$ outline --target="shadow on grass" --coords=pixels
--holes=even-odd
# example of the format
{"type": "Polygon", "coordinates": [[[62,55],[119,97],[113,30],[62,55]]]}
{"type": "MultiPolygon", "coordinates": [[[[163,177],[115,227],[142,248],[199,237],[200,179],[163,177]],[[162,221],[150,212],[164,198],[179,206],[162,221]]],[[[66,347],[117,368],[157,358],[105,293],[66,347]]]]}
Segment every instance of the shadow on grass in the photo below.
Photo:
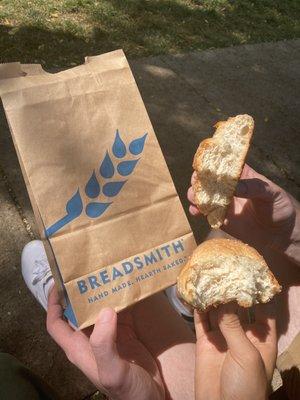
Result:
{"type": "Polygon", "coordinates": [[[67,0],[57,6],[57,13],[51,13],[50,5],[43,8],[36,4],[30,12],[25,9],[16,9],[15,15],[11,15],[13,11],[8,12],[5,24],[0,25],[0,46],[1,62],[15,61],[30,62],[40,62],[46,67],[63,67],[82,62],[84,56],[98,54],[118,48],[123,48],[128,56],[144,56],[228,46],[238,44],[294,38],[300,35],[300,26],[299,22],[300,6],[297,1],[251,1],[241,0],[234,2],[223,0],[213,1],[127,1],[115,0],[96,2],[88,0],[67,0]],[[15,22],[9,26],[10,17],[15,22]]]}

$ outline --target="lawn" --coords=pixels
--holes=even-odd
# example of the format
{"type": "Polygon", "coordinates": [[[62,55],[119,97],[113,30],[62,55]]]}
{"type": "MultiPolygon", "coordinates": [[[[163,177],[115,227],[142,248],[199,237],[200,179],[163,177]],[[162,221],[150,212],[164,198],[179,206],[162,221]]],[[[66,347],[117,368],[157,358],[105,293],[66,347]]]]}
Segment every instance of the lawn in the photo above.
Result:
{"type": "Polygon", "coordinates": [[[300,0],[238,0],[234,1],[224,0],[204,0],[200,1],[182,0],[68,0],[0,0],[0,62],[20,60],[24,62],[38,62],[47,67],[62,67],[71,66],[82,62],[85,55],[94,55],[122,47],[129,57],[136,57],[221,47],[257,42],[296,38],[300,36],[300,0]]]}

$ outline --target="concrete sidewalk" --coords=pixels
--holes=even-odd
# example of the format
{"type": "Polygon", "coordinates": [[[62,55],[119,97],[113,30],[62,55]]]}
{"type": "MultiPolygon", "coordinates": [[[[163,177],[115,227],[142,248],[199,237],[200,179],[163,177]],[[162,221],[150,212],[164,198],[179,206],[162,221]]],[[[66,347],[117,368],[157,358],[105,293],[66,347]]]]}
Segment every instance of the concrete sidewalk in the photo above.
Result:
{"type": "MultiPolygon", "coordinates": [[[[190,179],[192,158],[200,140],[212,134],[214,123],[240,113],[248,113],[254,117],[256,125],[253,143],[248,159],[250,165],[276,182],[298,198],[300,193],[300,135],[300,124],[298,114],[300,107],[299,87],[300,75],[300,40],[242,46],[219,50],[213,50],[174,56],[164,56],[135,60],[130,63],[175,183],[186,211],[188,207],[185,195],[190,179]]],[[[45,378],[64,399],[83,399],[94,391],[93,386],[69,363],[64,355],[48,336],[45,327],[45,314],[29,293],[21,278],[20,267],[20,256],[23,246],[30,240],[38,236],[26,190],[3,112],[0,117],[0,322],[0,350],[13,354],[37,373],[45,378]]],[[[202,240],[208,232],[207,222],[190,220],[197,239],[202,240]]]]}

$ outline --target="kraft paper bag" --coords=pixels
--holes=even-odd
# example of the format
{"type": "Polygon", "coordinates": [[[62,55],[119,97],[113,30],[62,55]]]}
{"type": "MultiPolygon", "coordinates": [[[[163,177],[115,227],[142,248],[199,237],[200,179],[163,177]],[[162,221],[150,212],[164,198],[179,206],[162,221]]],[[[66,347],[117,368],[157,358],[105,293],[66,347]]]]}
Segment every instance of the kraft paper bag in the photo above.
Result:
{"type": "Polygon", "coordinates": [[[110,306],[119,311],[134,303],[175,283],[177,275],[195,246],[195,241],[128,63],[123,52],[120,50],[94,57],[87,57],[84,65],[54,74],[45,73],[40,65],[0,64],[0,94],[26,185],[38,225],[56,281],[65,296],[66,314],[73,324],[81,329],[94,323],[100,308],[110,306]]]}

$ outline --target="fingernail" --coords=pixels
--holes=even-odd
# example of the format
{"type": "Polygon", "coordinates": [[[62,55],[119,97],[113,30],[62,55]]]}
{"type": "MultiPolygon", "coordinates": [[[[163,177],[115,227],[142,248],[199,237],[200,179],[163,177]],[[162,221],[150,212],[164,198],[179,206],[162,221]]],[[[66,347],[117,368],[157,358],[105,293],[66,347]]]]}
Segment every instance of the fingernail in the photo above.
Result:
{"type": "Polygon", "coordinates": [[[113,318],[115,313],[113,309],[111,308],[105,308],[101,310],[99,315],[98,320],[101,323],[105,323],[111,321],[113,318]]]}
{"type": "Polygon", "coordinates": [[[242,181],[239,181],[236,189],[236,193],[237,195],[241,195],[242,196],[247,194],[248,188],[246,183],[241,180],[242,181]]]}

